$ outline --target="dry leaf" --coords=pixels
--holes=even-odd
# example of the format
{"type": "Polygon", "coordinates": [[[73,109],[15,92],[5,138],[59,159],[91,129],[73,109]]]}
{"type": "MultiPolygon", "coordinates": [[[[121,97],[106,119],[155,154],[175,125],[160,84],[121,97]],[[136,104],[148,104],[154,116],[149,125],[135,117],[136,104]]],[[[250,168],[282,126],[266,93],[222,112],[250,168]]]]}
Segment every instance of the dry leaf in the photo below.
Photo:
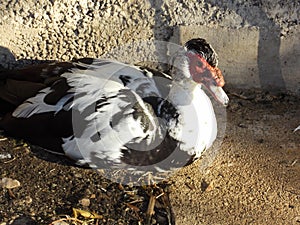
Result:
{"type": "Polygon", "coordinates": [[[95,213],[84,210],[80,210],[80,209],[73,208],[74,217],[77,218],[79,215],[85,218],[92,219],[101,219],[104,217],[101,215],[99,215],[95,213]]]}

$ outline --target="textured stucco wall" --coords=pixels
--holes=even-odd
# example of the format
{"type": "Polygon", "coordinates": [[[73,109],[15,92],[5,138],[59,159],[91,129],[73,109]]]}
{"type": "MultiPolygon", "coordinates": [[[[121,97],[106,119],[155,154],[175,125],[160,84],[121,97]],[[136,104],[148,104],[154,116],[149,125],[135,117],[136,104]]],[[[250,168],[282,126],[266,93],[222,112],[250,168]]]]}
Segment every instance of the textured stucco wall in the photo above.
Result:
{"type": "Polygon", "coordinates": [[[300,33],[299,31],[289,35],[288,38],[279,38],[276,34],[266,37],[266,40],[262,41],[262,30],[258,27],[231,28],[215,26],[201,26],[191,26],[179,27],[178,32],[174,32],[174,38],[177,37],[177,42],[184,43],[191,38],[201,36],[213,44],[214,48],[218,53],[219,59],[219,66],[222,70],[228,84],[232,86],[242,88],[252,88],[270,90],[275,92],[280,91],[286,92],[287,91],[300,94],[300,45],[299,41],[300,33]]]}
{"type": "MultiPolygon", "coordinates": [[[[0,5],[0,65],[5,68],[10,68],[33,62],[37,60],[69,60],[73,58],[88,57],[100,57],[121,46],[128,45],[129,43],[153,40],[163,40],[167,41],[171,38],[175,41],[182,42],[187,38],[196,35],[207,37],[220,53],[220,65],[224,66],[228,84],[245,88],[257,87],[268,88],[277,88],[300,93],[299,54],[299,32],[300,2],[293,0],[252,0],[248,1],[236,0],[201,0],[197,1],[187,0],[133,0],[122,1],[108,0],[43,0],[39,1],[31,0],[3,0],[0,5]],[[252,73],[245,73],[245,65],[251,65],[252,73]],[[234,59],[230,65],[230,57],[234,59]],[[246,35],[249,39],[242,39],[246,35]],[[227,54],[225,59],[223,53],[227,54]]],[[[133,61],[130,55],[123,55],[126,61],[133,61]]],[[[156,48],[148,47],[149,51],[155,52],[156,48]]]]}

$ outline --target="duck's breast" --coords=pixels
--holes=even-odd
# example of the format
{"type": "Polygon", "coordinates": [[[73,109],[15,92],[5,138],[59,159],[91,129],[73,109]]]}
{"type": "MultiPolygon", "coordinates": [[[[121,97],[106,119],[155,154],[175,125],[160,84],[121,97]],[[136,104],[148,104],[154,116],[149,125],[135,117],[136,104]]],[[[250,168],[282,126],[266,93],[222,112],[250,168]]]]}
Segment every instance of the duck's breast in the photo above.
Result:
{"type": "Polygon", "coordinates": [[[213,142],[216,138],[217,132],[217,124],[215,115],[213,107],[211,102],[209,98],[206,94],[200,87],[196,87],[193,93],[193,99],[190,104],[182,106],[178,106],[180,114],[180,121],[181,127],[177,127],[177,134],[176,134],[181,142],[181,149],[187,152],[191,155],[196,155],[194,156],[199,157],[203,151],[211,146],[213,142]]]}

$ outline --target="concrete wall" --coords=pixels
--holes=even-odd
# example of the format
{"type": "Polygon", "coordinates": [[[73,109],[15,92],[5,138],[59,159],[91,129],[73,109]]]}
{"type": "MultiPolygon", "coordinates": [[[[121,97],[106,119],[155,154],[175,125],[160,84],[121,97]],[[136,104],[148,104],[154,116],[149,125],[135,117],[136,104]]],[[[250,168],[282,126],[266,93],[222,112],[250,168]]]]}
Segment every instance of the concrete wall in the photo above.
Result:
{"type": "Polygon", "coordinates": [[[218,54],[219,58],[219,66],[222,70],[225,76],[227,83],[231,86],[242,88],[254,88],[275,91],[288,91],[300,94],[300,32],[298,31],[289,35],[287,38],[278,38],[274,32],[274,36],[268,36],[262,43],[261,39],[262,37],[260,28],[256,27],[237,28],[237,29],[225,27],[213,26],[185,26],[178,29],[174,34],[174,42],[184,43],[189,39],[201,36],[213,44],[214,48],[218,54]]]}
{"type": "MultiPolygon", "coordinates": [[[[126,61],[143,61],[145,56],[150,53],[142,53],[137,44],[131,51],[140,51],[136,58],[130,56],[131,43],[139,43],[151,40],[170,40],[181,43],[192,37],[198,36],[205,37],[212,44],[219,54],[220,58],[220,67],[224,72],[228,85],[244,88],[259,88],[275,90],[291,91],[300,95],[300,75],[299,71],[300,61],[299,31],[300,3],[294,0],[231,0],[201,0],[197,1],[187,0],[123,0],[119,1],[111,0],[43,0],[39,1],[31,0],[3,0],[0,6],[0,65],[4,68],[11,68],[42,60],[69,60],[73,58],[88,57],[100,57],[113,51],[121,46],[127,45],[126,50],[120,58],[126,61]]],[[[144,48],[153,53],[157,52],[157,46],[144,48]]]]}

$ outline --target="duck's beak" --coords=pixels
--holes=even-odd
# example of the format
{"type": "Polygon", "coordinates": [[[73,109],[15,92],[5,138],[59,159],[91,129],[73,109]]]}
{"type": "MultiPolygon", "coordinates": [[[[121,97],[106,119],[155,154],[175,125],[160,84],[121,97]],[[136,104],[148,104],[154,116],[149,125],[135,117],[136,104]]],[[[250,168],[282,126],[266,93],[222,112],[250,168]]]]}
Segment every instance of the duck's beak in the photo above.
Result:
{"type": "Polygon", "coordinates": [[[222,105],[227,106],[229,102],[229,99],[222,87],[226,84],[225,83],[224,78],[220,70],[216,67],[214,68],[210,67],[209,69],[209,66],[202,76],[202,78],[201,82],[208,90],[216,100],[222,104],[222,105]]]}
{"type": "Polygon", "coordinates": [[[214,85],[211,83],[203,83],[203,84],[209,91],[216,100],[226,107],[228,105],[229,101],[229,99],[227,95],[223,89],[222,87],[214,85]]]}
{"type": "Polygon", "coordinates": [[[208,66],[202,71],[197,74],[199,74],[198,79],[194,79],[196,82],[201,84],[207,88],[208,90],[216,100],[222,104],[222,105],[227,106],[229,102],[229,99],[222,87],[223,87],[225,83],[224,78],[220,70],[216,67],[215,68],[208,66]]]}

